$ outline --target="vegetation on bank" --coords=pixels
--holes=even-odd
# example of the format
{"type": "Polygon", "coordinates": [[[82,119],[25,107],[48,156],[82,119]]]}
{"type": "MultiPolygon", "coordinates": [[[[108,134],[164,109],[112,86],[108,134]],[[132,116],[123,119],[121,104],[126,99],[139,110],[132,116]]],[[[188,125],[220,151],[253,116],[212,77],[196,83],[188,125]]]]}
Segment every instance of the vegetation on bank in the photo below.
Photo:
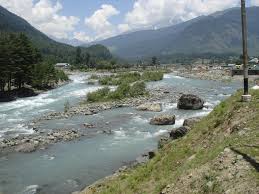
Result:
{"type": "Polygon", "coordinates": [[[258,193],[259,187],[258,159],[259,155],[258,143],[259,133],[258,129],[259,125],[259,90],[251,90],[252,97],[252,101],[248,103],[240,102],[242,91],[238,92],[225,101],[220,104],[206,117],[192,127],[191,131],[182,139],[174,140],[165,145],[159,150],[154,158],[146,164],[128,170],[98,183],[83,191],[82,194],[100,193],[111,194],[117,194],[122,193],[126,194],[139,193],[148,194],[155,193],[182,193],[258,193]]]}
{"type": "Polygon", "coordinates": [[[92,79],[99,79],[99,83],[102,85],[109,86],[118,86],[116,90],[112,91],[107,87],[98,90],[94,92],[88,93],[87,98],[87,102],[99,102],[115,100],[120,100],[125,98],[136,97],[146,95],[149,93],[146,90],[145,80],[146,81],[158,81],[163,79],[163,72],[159,71],[146,71],[142,73],[143,74],[137,72],[121,73],[114,75],[106,76],[101,78],[97,75],[93,75],[89,78],[92,79]]]}
{"type": "Polygon", "coordinates": [[[102,78],[99,79],[99,83],[102,85],[119,85],[125,82],[126,83],[133,83],[137,81],[158,81],[163,79],[163,77],[164,73],[161,71],[146,71],[142,73],[143,74],[137,72],[121,73],[120,73],[116,75],[106,76],[102,78]]]}
{"type": "Polygon", "coordinates": [[[116,100],[120,100],[125,98],[136,97],[146,95],[149,93],[146,91],[146,87],[144,82],[142,81],[138,82],[133,83],[135,84],[130,85],[130,84],[125,82],[119,85],[115,91],[111,91],[111,89],[107,87],[100,89],[94,92],[88,93],[87,98],[87,102],[100,102],[116,100]]]}
{"type": "Polygon", "coordinates": [[[15,88],[20,89],[26,85],[38,88],[46,88],[50,87],[54,85],[60,81],[64,81],[68,80],[68,78],[63,71],[54,69],[54,63],[48,62],[43,62],[42,57],[40,53],[33,45],[30,41],[25,34],[0,33],[0,70],[1,74],[0,79],[0,92],[4,92],[7,88],[8,92],[15,88]]]}

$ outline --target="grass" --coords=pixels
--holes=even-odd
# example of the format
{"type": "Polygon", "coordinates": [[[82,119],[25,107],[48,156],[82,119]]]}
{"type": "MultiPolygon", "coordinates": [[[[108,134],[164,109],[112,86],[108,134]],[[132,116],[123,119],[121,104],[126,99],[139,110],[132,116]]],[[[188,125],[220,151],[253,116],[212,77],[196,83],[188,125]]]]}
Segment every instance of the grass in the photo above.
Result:
{"type": "Polygon", "coordinates": [[[233,187],[240,189],[239,193],[249,192],[237,186],[243,185],[256,193],[259,190],[252,190],[259,187],[259,175],[258,170],[250,165],[251,169],[244,174],[242,178],[238,179],[229,180],[229,182],[218,180],[217,177],[221,177],[224,170],[220,171],[216,169],[215,161],[226,147],[238,150],[250,158],[258,158],[259,154],[259,145],[258,141],[259,137],[259,91],[251,90],[250,92],[253,98],[251,102],[247,103],[240,102],[242,92],[240,91],[216,107],[207,117],[203,118],[201,122],[197,123],[188,134],[184,138],[173,141],[167,144],[157,152],[156,157],[144,165],[139,166],[122,173],[119,176],[108,179],[89,190],[83,191],[82,193],[90,193],[121,194],[129,194],[137,193],[146,194],[159,193],[168,185],[174,184],[175,193],[187,193],[193,191],[193,193],[223,193],[229,188],[233,187]],[[213,182],[212,188],[207,186],[208,180],[213,182]],[[248,128],[244,135],[239,135],[239,132],[248,128]],[[183,179],[189,176],[190,172],[194,177],[183,179]],[[194,159],[189,160],[190,157],[195,155],[194,159]],[[180,190],[177,190],[179,184],[180,190]],[[182,182],[179,180],[186,180],[182,182]]]}
{"type": "Polygon", "coordinates": [[[87,98],[87,102],[91,102],[89,103],[96,102],[102,102],[109,101],[120,100],[131,97],[135,97],[147,95],[148,93],[146,90],[146,88],[145,83],[141,81],[142,82],[135,82],[135,83],[131,85],[127,83],[123,83],[119,85],[115,91],[112,91],[107,87],[100,89],[94,92],[88,93],[87,98]]]}

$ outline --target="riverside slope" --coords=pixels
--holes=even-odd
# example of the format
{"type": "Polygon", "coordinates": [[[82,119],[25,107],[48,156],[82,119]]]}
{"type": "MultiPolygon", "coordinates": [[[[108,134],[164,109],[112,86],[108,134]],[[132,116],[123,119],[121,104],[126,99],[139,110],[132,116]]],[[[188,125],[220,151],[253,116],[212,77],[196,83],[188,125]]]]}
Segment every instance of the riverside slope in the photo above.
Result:
{"type": "Polygon", "coordinates": [[[225,101],[218,105],[209,115],[193,126],[189,134],[181,139],[175,140],[167,144],[159,150],[154,158],[146,164],[118,173],[99,182],[85,189],[79,194],[90,194],[94,193],[117,194],[122,193],[126,194],[139,193],[159,193],[163,194],[204,193],[248,193],[257,194],[259,191],[259,154],[258,143],[259,133],[258,129],[259,125],[259,90],[251,90],[252,100],[249,104],[240,102],[241,90],[225,101]]]}

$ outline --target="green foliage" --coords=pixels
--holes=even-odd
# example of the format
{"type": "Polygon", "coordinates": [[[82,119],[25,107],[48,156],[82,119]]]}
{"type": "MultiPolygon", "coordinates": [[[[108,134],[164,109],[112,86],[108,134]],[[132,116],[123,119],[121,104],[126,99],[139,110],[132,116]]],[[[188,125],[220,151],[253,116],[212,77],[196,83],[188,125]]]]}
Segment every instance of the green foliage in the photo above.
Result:
{"type": "Polygon", "coordinates": [[[0,87],[0,91],[4,91],[6,83],[8,86],[8,91],[10,91],[12,86],[17,86],[15,87],[21,88],[25,84],[31,82],[33,74],[32,75],[33,65],[37,63],[41,60],[41,56],[38,51],[24,34],[20,34],[0,33],[0,70],[1,74],[0,81],[1,86],[0,87]]]}
{"type": "Polygon", "coordinates": [[[34,65],[34,68],[32,72],[32,78],[31,85],[35,88],[46,88],[53,87],[60,81],[68,81],[69,79],[67,75],[61,70],[57,70],[52,63],[48,62],[44,62],[34,65]]]}
{"type": "Polygon", "coordinates": [[[146,81],[158,81],[163,79],[163,77],[164,73],[161,71],[145,71],[142,76],[142,79],[146,81]]]}
{"type": "Polygon", "coordinates": [[[23,34],[0,33],[0,70],[1,74],[0,81],[0,91],[4,91],[6,86],[7,86],[9,92],[13,87],[20,88],[26,84],[38,88],[46,88],[54,86],[59,81],[67,81],[68,79],[67,75],[63,71],[55,69],[54,64],[51,60],[47,62],[42,62],[40,53],[32,44],[28,38],[23,34]]]}
{"type": "Polygon", "coordinates": [[[115,100],[121,100],[125,98],[142,96],[147,94],[146,87],[144,82],[137,82],[132,85],[132,86],[128,83],[125,82],[121,83],[115,91],[109,91],[111,90],[107,87],[98,90],[94,92],[88,93],[87,97],[87,101],[90,102],[99,102],[115,100]]]}
{"type": "Polygon", "coordinates": [[[131,97],[141,96],[147,94],[145,83],[142,81],[138,82],[137,82],[132,85],[132,87],[130,87],[129,93],[131,97]]]}
{"type": "Polygon", "coordinates": [[[87,101],[90,102],[95,102],[104,101],[107,97],[108,93],[109,95],[110,89],[107,87],[100,89],[94,92],[91,92],[87,94],[87,101]]]}

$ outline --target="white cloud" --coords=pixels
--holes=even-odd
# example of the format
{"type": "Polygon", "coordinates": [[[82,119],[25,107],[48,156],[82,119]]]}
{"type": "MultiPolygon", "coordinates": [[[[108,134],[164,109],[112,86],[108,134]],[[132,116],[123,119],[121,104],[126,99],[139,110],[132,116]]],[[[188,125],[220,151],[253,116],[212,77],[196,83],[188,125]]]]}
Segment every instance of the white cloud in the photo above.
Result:
{"type": "Polygon", "coordinates": [[[63,16],[58,13],[63,8],[60,2],[53,3],[49,0],[40,0],[36,2],[33,0],[0,0],[0,4],[4,7],[25,19],[35,27],[45,33],[53,36],[57,38],[68,38],[69,33],[75,30],[75,26],[79,23],[80,19],[74,16],[63,16]]]}
{"type": "Polygon", "coordinates": [[[74,36],[72,37],[83,42],[88,42],[92,41],[92,38],[88,36],[85,32],[81,31],[79,32],[74,32],[73,34],[74,36]]]}
{"type": "Polygon", "coordinates": [[[95,35],[95,39],[100,39],[109,37],[116,34],[116,27],[110,23],[109,19],[113,16],[118,15],[120,12],[115,8],[111,5],[105,4],[103,4],[100,9],[96,10],[93,15],[87,18],[85,18],[85,23],[87,27],[91,29],[94,33],[95,35]]]}
{"type": "Polygon", "coordinates": [[[259,0],[251,0],[251,5],[254,6],[259,6],[259,0]]]}
{"type": "Polygon", "coordinates": [[[129,25],[130,29],[151,28],[149,27],[157,26],[159,27],[171,24],[175,24],[182,21],[186,21],[201,15],[206,15],[217,11],[222,10],[239,5],[239,0],[226,0],[222,1],[216,0],[159,0],[137,0],[134,4],[133,9],[127,13],[125,19],[125,23],[129,25]]]}

